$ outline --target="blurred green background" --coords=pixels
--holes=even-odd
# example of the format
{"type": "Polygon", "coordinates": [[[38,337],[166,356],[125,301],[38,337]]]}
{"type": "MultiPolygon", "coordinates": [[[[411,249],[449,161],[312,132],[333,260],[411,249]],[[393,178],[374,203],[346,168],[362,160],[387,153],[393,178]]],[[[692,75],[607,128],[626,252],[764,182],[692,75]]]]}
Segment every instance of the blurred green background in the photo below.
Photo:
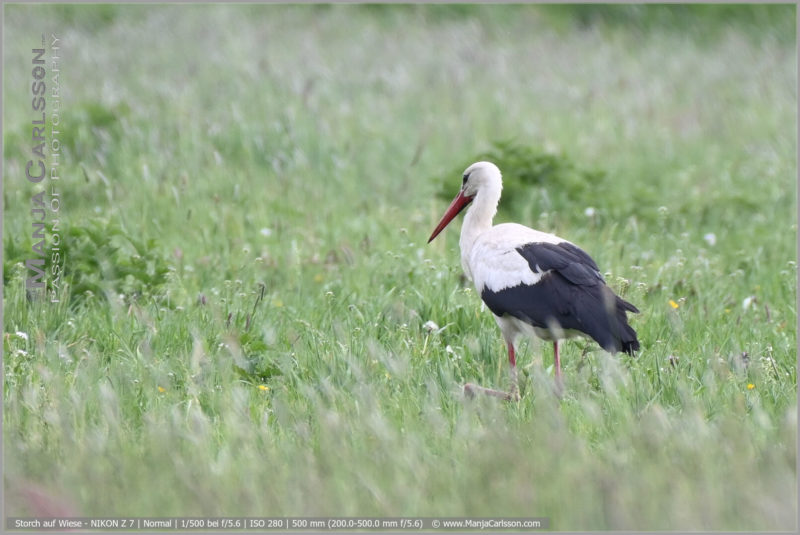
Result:
{"type": "Polygon", "coordinates": [[[4,5],[3,139],[4,143],[4,475],[6,514],[298,516],[549,516],[553,530],[788,530],[796,528],[796,341],[797,133],[796,9],[795,5],[4,5]],[[518,405],[460,398],[464,381],[505,388],[508,366],[498,329],[460,272],[456,224],[431,245],[424,244],[469,164],[484,157],[499,163],[506,182],[497,221],[515,221],[564,236],[594,256],[612,287],[643,312],[631,319],[644,348],[637,358],[611,357],[585,341],[564,343],[565,397],[554,396],[549,344],[527,343],[522,350],[523,398],[518,405]],[[24,261],[31,255],[31,198],[40,188],[24,180],[30,149],[31,50],[45,34],[61,38],[61,244],[67,283],[56,306],[26,299],[24,261]]]}

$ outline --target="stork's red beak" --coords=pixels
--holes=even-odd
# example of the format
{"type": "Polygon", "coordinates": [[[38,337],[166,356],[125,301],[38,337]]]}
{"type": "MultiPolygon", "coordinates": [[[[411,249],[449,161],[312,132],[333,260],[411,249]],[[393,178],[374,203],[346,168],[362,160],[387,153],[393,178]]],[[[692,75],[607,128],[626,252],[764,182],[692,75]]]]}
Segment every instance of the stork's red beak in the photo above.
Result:
{"type": "Polygon", "coordinates": [[[461,211],[474,199],[474,196],[465,196],[461,190],[453,200],[427,242],[430,243],[450,222],[461,211]]]}

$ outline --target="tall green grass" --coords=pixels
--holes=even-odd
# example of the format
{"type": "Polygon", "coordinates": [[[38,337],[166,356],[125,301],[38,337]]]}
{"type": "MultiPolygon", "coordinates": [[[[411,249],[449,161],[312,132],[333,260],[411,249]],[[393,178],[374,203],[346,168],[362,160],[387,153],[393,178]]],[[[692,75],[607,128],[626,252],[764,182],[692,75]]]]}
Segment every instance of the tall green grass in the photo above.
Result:
{"type": "Polygon", "coordinates": [[[637,26],[600,19],[562,24],[564,12],[532,6],[97,6],[5,6],[4,87],[4,479],[7,515],[39,514],[42,507],[63,507],[77,515],[278,515],[544,516],[555,530],[747,530],[796,528],[796,504],[796,60],[794,27],[768,14],[742,25],[697,16],[692,32],[672,23],[637,26]],[[519,404],[462,399],[461,386],[468,381],[504,389],[509,381],[501,337],[488,311],[460,275],[455,228],[430,245],[424,243],[446,204],[436,193],[458,189],[462,165],[507,142],[570,172],[524,183],[507,163],[508,187],[499,217],[562,234],[595,257],[610,284],[643,312],[631,320],[643,345],[638,358],[612,357],[581,340],[564,344],[565,396],[555,397],[549,346],[532,340],[520,353],[524,394],[519,404]],[[63,39],[64,137],[63,210],[70,284],[59,306],[26,300],[22,261],[30,245],[30,187],[22,178],[27,147],[29,55],[44,27],[63,39]]]}

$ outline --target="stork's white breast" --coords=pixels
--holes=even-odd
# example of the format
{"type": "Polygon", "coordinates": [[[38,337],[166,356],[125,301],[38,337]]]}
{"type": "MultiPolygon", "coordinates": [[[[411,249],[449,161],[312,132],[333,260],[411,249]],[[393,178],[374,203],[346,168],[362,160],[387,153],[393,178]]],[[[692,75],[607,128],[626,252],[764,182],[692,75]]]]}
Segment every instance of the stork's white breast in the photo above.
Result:
{"type": "Polygon", "coordinates": [[[527,260],[517,252],[517,248],[530,243],[549,243],[558,244],[566,241],[552,234],[541,232],[515,223],[507,223],[492,227],[478,236],[465,256],[475,286],[479,294],[485,288],[495,292],[521,284],[532,285],[537,283],[546,272],[539,269],[532,269],[527,260]]]}

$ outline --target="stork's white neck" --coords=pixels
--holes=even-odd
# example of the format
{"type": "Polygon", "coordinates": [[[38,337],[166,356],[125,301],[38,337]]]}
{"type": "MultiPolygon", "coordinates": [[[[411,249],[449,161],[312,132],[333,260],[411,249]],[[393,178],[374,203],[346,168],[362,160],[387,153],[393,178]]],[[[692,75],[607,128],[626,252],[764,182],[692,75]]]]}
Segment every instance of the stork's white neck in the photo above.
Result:
{"type": "Polygon", "coordinates": [[[488,184],[484,187],[479,189],[472,203],[468,208],[462,225],[459,243],[460,247],[462,267],[469,278],[473,279],[468,260],[475,241],[482,233],[492,228],[492,221],[496,213],[501,194],[502,185],[498,179],[497,184],[488,184]]]}

